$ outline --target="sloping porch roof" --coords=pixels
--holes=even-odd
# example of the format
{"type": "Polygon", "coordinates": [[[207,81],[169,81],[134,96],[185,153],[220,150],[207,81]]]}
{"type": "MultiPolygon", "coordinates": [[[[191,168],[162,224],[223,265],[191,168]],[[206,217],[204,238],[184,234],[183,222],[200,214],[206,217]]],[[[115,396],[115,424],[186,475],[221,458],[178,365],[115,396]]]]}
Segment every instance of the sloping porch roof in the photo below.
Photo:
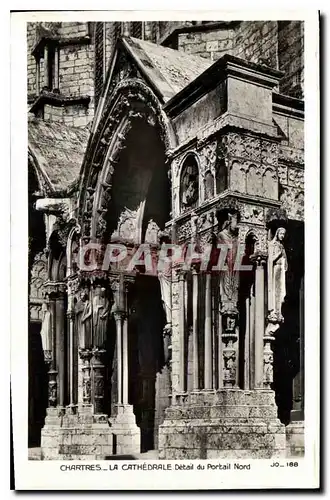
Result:
{"type": "Polygon", "coordinates": [[[141,72],[162,98],[163,102],[166,102],[179,92],[214,63],[212,60],[188,54],[182,51],[176,50],[149,42],[131,37],[123,37],[120,41],[122,45],[134,59],[141,72]]]}
{"type": "Polygon", "coordinates": [[[62,193],[68,191],[78,179],[90,132],[87,127],[81,128],[67,126],[62,123],[46,121],[36,118],[31,118],[28,123],[28,142],[29,148],[35,159],[39,169],[39,173],[45,180],[51,191],[55,193],[62,193]]]}

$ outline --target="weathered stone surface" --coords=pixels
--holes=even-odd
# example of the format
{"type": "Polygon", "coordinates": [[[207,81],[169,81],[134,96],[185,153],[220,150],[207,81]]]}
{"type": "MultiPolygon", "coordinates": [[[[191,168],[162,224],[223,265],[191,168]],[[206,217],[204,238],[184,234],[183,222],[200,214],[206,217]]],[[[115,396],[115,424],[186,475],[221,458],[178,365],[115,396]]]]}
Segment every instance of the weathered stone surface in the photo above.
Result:
{"type": "Polygon", "coordinates": [[[189,401],[185,404],[170,407],[166,411],[164,423],[160,426],[159,437],[160,458],[166,459],[221,458],[270,458],[274,456],[285,456],[285,428],[277,418],[277,410],[274,400],[274,393],[270,391],[258,391],[226,390],[194,393],[195,400],[205,398],[204,405],[198,405],[189,401]]]}
{"type": "Polygon", "coordinates": [[[305,452],[304,421],[293,421],[285,428],[286,434],[286,449],[287,457],[293,457],[304,456],[305,452]]]}

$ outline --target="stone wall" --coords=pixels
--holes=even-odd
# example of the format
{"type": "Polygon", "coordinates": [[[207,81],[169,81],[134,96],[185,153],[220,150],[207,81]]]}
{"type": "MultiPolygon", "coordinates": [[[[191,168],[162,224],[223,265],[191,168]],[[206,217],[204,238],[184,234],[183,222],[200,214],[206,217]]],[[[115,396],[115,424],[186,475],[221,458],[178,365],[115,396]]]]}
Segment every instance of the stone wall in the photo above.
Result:
{"type": "Polygon", "coordinates": [[[217,29],[212,31],[200,32],[193,32],[180,34],[178,38],[178,49],[183,50],[188,53],[198,55],[213,60],[217,60],[223,55],[227,53],[233,54],[235,46],[235,31],[232,29],[217,29]]]}
{"type": "Polygon", "coordinates": [[[304,78],[303,74],[304,62],[303,58],[304,42],[304,26],[302,22],[298,21],[283,21],[278,23],[278,50],[279,68],[285,72],[285,75],[280,83],[280,92],[284,94],[299,98],[303,98],[303,92],[304,78]]]}
{"type": "Polygon", "coordinates": [[[235,44],[234,55],[251,62],[263,63],[274,68],[278,68],[277,47],[277,21],[258,21],[254,22],[248,21],[242,21],[236,29],[235,38],[235,44]]]}
{"type": "Polygon", "coordinates": [[[36,94],[36,64],[35,59],[31,53],[34,44],[35,38],[36,23],[27,23],[27,86],[28,96],[36,94]]]}
{"type": "MultiPolygon", "coordinates": [[[[81,105],[76,105],[65,107],[58,107],[46,105],[44,111],[44,120],[61,121],[72,126],[84,126],[92,119],[94,112],[94,48],[93,44],[83,39],[89,35],[89,28],[88,23],[67,22],[65,23],[57,23],[56,30],[56,34],[60,37],[61,41],[67,40],[68,43],[60,46],[59,51],[59,93],[65,96],[90,96],[91,99],[87,108],[81,105]]],[[[36,70],[36,62],[35,58],[32,54],[32,50],[35,44],[36,38],[36,31],[39,23],[28,23],[27,28],[27,61],[28,97],[30,104],[37,97],[36,70]]],[[[43,61],[41,58],[40,63],[40,91],[43,86],[43,61]]],[[[50,23],[42,23],[44,28],[50,29],[50,23]]]]}

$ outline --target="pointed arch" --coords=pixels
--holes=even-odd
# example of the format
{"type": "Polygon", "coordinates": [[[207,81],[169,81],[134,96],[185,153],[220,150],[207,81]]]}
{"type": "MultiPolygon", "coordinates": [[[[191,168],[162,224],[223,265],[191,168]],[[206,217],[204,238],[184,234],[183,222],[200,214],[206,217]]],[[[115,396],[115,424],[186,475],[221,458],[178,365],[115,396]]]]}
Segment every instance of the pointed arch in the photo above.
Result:
{"type": "Polygon", "coordinates": [[[127,79],[120,83],[106,100],[101,118],[95,132],[91,134],[81,171],[81,180],[79,189],[78,208],[78,221],[82,228],[82,236],[86,239],[96,239],[103,236],[106,226],[104,218],[111,195],[112,189],[112,177],[115,170],[119,152],[123,149],[127,135],[134,121],[141,119],[146,121],[157,128],[164,145],[166,155],[176,144],[176,138],[170,122],[164,112],[158,99],[152,91],[140,79],[127,79]]]}

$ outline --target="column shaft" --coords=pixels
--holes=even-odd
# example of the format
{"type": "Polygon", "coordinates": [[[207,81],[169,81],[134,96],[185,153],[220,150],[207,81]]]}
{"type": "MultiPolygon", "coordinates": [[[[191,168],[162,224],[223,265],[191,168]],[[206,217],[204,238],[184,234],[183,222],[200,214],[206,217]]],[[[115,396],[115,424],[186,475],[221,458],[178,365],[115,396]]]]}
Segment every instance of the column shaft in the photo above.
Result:
{"type": "Polygon", "coordinates": [[[117,403],[122,405],[122,318],[117,316],[116,320],[117,340],[117,379],[118,395],[118,399],[117,403]]]}
{"type": "Polygon", "coordinates": [[[54,76],[53,74],[54,81],[53,86],[51,81],[50,83],[50,87],[52,87],[56,89],[59,89],[59,48],[57,47],[55,47],[54,58],[54,76]]]}
{"type": "Polygon", "coordinates": [[[255,388],[263,388],[263,349],[264,351],[263,339],[265,331],[265,325],[264,310],[265,306],[264,279],[264,268],[262,263],[257,263],[255,275],[255,332],[254,369],[255,374],[254,385],[255,388]]]}
{"type": "Polygon", "coordinates": [[[180,316],[179,320],[180,338],[180,353],[179,364],[180,362],[179,371],[179,391],[183,392],[185,389],[185,274],[180,272],[179,278],[180,288],[179,286],[180,300],[180,316]]]}
{"type": "Polygon", "coordinates": [[[198,350],[198,275],[196,270],[193,270],[192,284],[193,302],[193,388],[198,390],[199,386],[199,361],[198,357],[199,353],[198,350]]]}
{"type": "Polygon", "coordinates": [[[123,377],[122,381],[123,387],[123,404],[128,404],[128,321],[127,314],[123,320],[123,340],[122,344],[123,360],[123,377]]]}
{"type": "Polygon", "coordinates": [[[207,273],[206,275],[205,298],[205,312],[204,341],[205,348],[204,357],[204,389],[212,389],[212,304],[211,281],[211,274],[207,273]]]}
{"type": "Polygon", "coordinates": [[[43,77],[44,85],[45,87],[49,88],[49,68],[48,53],[48,49],[47,44],[44,48],[44,62],[43,66],[44,74],[44,79],[43,77]]]}
{"type": "Polygon", "coordinates": [[[40,92],[40,60],[38,56],[36,59],[36,95],[38,96],[40,92]]]}
{"type": "Polygon", "coordinates": [[[56,317],[57,357],[58,376],[59,382],[59,405],[64,407],[65,399],[65,383],[66,379],[65,360],[65,317],[64,296],[60,295],[56,300],[56,317]]]}

